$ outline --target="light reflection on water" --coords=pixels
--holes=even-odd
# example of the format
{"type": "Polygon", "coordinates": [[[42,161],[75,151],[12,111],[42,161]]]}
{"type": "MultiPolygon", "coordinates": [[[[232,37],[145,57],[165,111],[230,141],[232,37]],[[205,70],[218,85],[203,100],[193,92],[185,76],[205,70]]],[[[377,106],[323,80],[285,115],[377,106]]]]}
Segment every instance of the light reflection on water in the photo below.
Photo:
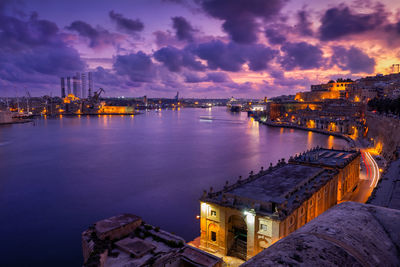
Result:
{"type": "Polygon", "coordinates": [[[199,198],[203,190],[212,186],[219,190],[227,180],[234,183],[239,175],[246,176],[251,170],[258,171],[261,166],[268,167],[270,162],[276,163],[278,159],[285,158],[315,146],[345,145],[344,141],[314,133],[289,129],[267,127],[247,118],[245,113],[233,114],[226,112],[225,108],[189,109],[152,111],[136,116],[89,116],[38,119],[35,124],[22,124],[0,128],[0,215],[0,229],[7,229],[2,234],[2,258],[2,263],[6,266],[36,265],[45,266],[81,266],[81,232],[89,225],[100,219],[127,212],[142,216],[146,221],[190,240],[199,235],[199,225],[195,217],[199,211],[199,198]],[[201,116],[214,118],[211,120],[200,120],[201,116]]]}

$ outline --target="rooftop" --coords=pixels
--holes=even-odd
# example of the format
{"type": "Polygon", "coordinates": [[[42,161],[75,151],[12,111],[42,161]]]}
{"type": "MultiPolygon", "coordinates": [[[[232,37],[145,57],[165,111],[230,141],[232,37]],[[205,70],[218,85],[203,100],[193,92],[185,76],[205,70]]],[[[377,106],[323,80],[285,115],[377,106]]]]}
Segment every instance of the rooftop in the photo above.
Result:
{"type": "Polygon", "coordinates": [[[99,221],[95,223],[95,228],[98,234],[102,234],[119,228],[123,226],[139,220],[141,220],[141,218],[135,215],[129,214],[123,214],[121,215],[115,216],[110,218],[99,221]]]}
{"type": "Polygon", "coordinates": [[[125,214],[116,216],[97,222],[94,227],[91,227],[82,234],[82,240],[84,260],[84,266],[97,266],[101,265],[108,266],[167,266],[165,265],[182,266],[216,267],[221,265],[222,259],[192,247],[186,244],[183,238],[143,222],[138,216],[130,214],[125,214]],[[124,228],[123,235],[110,235],[109,238],[102,239],[100,235],[120,228],[124,228]],[[124,227],[133,225],[134,227],[124,227]]]}
{"type": "Polygon", "coordinates": [[[284,201],[286,195],[292,191],[299,185],[324,171],[324,169],[316,167],[299,165],[284,165],[284,166],[264,175],[259,178],[244,184],[228,192],[230,194],[237,196],[261,201],[266,202],[273,201],[277,203],[284,201]]]}
{"type": "Polygon", "coordinates": [[[358,151],[336,150],[332,149],[320,148],[315,148],[289,159],[289,163],[299,164],[300,163],[305,163],[313,165],[318,165],[326,167],[330,167],[334,168],[337,167],[342,168],[344,167],[360,154],[358,151]]]}
{"type": "Polygon", "coordinates": [[[337,170],[328,170],[320,167],[292,164],[287,164],[282,161],[277,165],[250,177],[244,180],[240,180],[236,183],[230,186],[226,186],[223,190],[213,193],[205,193],[200,200],[204,202],[208,202],[237,209],[253,209],[258,213],[277,219],[283,219],[310,197],[314,192],[318,190],[329,181],[337,174],[337,170]]]}

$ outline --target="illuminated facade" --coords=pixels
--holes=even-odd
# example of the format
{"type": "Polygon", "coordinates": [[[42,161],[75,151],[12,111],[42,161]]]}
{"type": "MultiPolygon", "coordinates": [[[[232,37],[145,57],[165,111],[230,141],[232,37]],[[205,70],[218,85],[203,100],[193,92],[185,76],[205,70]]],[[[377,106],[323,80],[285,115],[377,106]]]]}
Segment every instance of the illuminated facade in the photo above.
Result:
{"type": "Polygon", "coordinates": [[[247,260],[280,239],[286,236],[337,203],[338,171],[311,166],[287,164],[282,161],[277,165],[250,177],[244,180],[240,180],[235,184],[230,186],[226,185],[222,191],[205,193],[201,199],[201,227],[200,248],[207,251],[211,251],[247,260]]]}
{"type": "Polygon", "coordinates": [[[275,166],[270,166],[268,170],[262,170],[257,174],[251,175],[245,180],[240,179],[233,185],[226,184],[223,190],[216,192],[205,192],[200,200],[201,206],[200,226],[201,230],[200,245],[201,249],[247,260],[302,226],[342,200],[346,193],[350,192],[358,182],[359,176],[360,153],[356,151],[343,151],[317,148],[290,159],[288,164],[282,160],[275,166]]]}
{"type": "Polygon", "coordinates": [[[112,114],[131,114],[135,112],[134,108],[129,106],[101,106],[99,113],[112,114]]]}
{"type": "Polygon", "coordinates": [[[345,195],[353,191],[358,184],[360,172],[360,161],[361,153],[357,151],[340,150],[320,148],[315,148],[289,159],[289,163],[293,164],[297,164],[322,167],[326,169],[333,169],[338,170],[338,186],[337,201],[342,201],[345,195]]]}

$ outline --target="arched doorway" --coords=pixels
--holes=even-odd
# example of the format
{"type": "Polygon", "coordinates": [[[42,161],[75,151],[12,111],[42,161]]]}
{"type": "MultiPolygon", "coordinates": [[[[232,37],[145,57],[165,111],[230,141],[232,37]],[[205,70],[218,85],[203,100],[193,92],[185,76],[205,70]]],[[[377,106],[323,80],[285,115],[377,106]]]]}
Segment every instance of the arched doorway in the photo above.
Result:
{"type": "Polygon", "coordinates": [[[228,251],[227,255],[239,258],[246,261],[247,255],[247,226],[245,221],[243,217],[237,215],[233,215],[229,217],[228,224],[227,247],[228,251]]]}

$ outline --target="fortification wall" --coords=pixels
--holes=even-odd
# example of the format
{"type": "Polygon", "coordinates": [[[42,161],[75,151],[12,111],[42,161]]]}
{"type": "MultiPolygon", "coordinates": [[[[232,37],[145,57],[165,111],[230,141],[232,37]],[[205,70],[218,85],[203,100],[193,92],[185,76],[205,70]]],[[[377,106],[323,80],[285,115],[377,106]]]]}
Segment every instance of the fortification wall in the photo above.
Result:
{"type": "Polygon", "coordinates": [[[376,206],[352,202],[344,202],[327,211],[293,233],[277,242],[248,261],[240,267],[289,266],[400,266],[400,238],[398,232],[398,222],[400,218],[400,211],[376,206]]]}
{"type": "Polygon", "coordinates": [[[383,155],[385,159],[390,160],[394,159],[396,150],[400,145],[400,119],[393,117],[386,116],[382,115],[378,115],[373,113],[366,113],[366,121],[368,128],[367,137],[368,139],[373,138],[374,145],[377,152],[383,155]]]}

